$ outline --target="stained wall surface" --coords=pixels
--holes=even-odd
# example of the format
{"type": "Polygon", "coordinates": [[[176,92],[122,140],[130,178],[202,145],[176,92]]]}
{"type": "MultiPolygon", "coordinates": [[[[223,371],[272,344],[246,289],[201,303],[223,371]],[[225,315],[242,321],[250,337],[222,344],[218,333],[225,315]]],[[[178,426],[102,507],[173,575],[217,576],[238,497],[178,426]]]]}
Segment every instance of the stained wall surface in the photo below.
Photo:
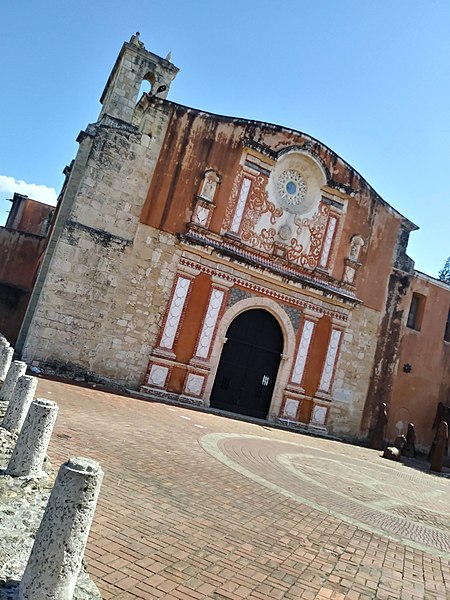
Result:
{"type": "Polygon", "coordinates": [[[450,286],[422,274],[418,273],[412,280],[409,293],[404,300],[404,317],[402,323],[402,334],[395,379],[389,406],[388,436],[391,440],[397,435],[406,434],[408,423],[414,423],[418,445],[424,449],[428,448],[434,437],[435,431],[433,427],[438,401],[446,406],[450,406],[450,338],[447,342],[444,338],[450,310],[450,286]],[[407,322],[413,295],[417,295],[423,304],[416,325],[407,322]]]}

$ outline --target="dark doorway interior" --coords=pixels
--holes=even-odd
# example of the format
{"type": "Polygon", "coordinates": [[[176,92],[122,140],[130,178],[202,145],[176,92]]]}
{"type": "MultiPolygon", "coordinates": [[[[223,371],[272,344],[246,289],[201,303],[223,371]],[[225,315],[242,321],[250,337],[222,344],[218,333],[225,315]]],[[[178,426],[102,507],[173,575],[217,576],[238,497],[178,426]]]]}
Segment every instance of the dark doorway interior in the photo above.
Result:
{"type": "Polygon", "coordinates": [[[226,335],[227,341],[224,346],[211,395],[210,402],[211,407],[264,419],[267,417],[280,361],[280,357],[283,347],[283,335],[277,320],[267,311],[260,309],[252,309],[242,313],[235,318],[229,327],[226,335]]]}

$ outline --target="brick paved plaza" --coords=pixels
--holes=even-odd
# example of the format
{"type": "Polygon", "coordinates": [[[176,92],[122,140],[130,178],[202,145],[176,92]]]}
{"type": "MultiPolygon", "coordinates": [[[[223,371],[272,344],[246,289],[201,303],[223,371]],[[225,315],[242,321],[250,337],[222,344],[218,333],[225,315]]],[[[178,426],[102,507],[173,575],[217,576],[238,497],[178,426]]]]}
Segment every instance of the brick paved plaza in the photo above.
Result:
{"type": "Polygon", "coordinates": [[[48,454],[55,466],[72,455],[84,455],[99,460],[106,474],[86,553],[87,567],[105,599],[260,599],[360,600],[367,599],[450,599],[450,480],[382,459],[376,451],[356,447],[168,405],[148,402],[40,379],[37,395],[58,401],[60,411],[48,454]]]}

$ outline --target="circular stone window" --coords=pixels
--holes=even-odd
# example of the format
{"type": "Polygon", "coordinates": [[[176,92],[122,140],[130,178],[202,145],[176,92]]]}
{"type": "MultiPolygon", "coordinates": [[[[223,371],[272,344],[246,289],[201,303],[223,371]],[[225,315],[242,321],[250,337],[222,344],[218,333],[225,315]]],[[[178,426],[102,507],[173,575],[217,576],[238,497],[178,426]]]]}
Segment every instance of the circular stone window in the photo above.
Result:
{"type": "Polygon", "coordinates": [[[278,178],[277,183],[277,190],[282,206],[288,210],[299,206],[304,201],[307,191],[307,186],[301,174],[297,171],[293,169],[289,169],[282,172],[278,178]]]}

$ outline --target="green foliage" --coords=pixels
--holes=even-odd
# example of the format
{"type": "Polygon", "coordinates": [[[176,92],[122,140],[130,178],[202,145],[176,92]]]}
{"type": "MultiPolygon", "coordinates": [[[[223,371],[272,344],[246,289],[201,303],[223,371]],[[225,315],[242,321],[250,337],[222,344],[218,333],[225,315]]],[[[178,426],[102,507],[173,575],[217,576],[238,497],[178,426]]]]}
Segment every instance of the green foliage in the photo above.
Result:
{"type": "Polygon", "coordinates": [[[449,256],[446,261],[445,265],[444,266],[439,272],[439,280],[443,281],[450,284],[450,256],[449,256]]]}

